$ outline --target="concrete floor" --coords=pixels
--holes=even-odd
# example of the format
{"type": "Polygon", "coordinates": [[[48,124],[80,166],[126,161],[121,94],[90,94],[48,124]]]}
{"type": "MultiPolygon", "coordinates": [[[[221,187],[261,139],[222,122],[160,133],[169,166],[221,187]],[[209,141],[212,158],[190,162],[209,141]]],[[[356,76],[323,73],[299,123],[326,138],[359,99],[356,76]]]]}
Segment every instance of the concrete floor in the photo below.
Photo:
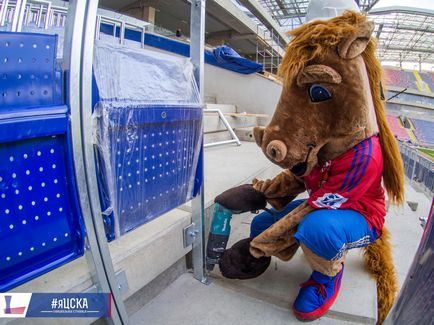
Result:
{"type": "MultiPolygon", "coordinates": [[[[298,284],[306,280],[311,271],[300,250],[290,262],[283,262],[274,258],[271,265],[264,274],[253,280],[241,281],[222,278],[217,267],[210,275],[211,285],[204,285],[193,279],[190,273],[184,274],[158,296],[143,308],[131,316],[131,324],[153,324],[157,325],[186,324],[216,325],[225,324],[294,324],[298,322],[291,313],[290,307],[298,292],[298,284]]],[[[261,179],[273,177],[280,170],[268,162],[254,143],[243,143],[242,147],[227,146],[207,149],[205,156],[205,202],[212,203],[214,197],[222,191],[238,184],[249,182],[254,176],[261,179]]],[[[376,323],[376,284],[369,276],[364,267],[360,250],[352,250],[348,256],[340,294],[329,312],[322,318],[314,322],[324,324],[345,324],[376,323]]],[[[423,195],[414,191],[406,185],[406,192],[421,202],[419,211],[414,212],[406,205],[399,208],[390,208],[386,223],[392,234],[393,253],[400,284],[402,285],[412,261],[422,233],[422,229],[419,224],[418,216],[428,213],[429,199],[423,195]]],[[[228,246],[248,235],[252,214],[233,216],[231,237],[228,246]]]]}

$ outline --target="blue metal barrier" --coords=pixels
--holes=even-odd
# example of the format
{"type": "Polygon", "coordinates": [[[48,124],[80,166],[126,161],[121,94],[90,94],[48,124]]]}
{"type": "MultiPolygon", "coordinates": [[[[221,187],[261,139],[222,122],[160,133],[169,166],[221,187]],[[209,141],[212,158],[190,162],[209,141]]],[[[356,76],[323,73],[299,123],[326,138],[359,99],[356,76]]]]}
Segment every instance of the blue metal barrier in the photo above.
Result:
{"type": "Polygon", "coordinates": [[[63,101],[61,92],[62,86],[62,73],[56,69],[56,47],[57,37],[52,35],[0,32],[0,219],[0,292],[6,291],[74,259],[84,253],[84,231],[75,189],[68,110],[63,101]]]}

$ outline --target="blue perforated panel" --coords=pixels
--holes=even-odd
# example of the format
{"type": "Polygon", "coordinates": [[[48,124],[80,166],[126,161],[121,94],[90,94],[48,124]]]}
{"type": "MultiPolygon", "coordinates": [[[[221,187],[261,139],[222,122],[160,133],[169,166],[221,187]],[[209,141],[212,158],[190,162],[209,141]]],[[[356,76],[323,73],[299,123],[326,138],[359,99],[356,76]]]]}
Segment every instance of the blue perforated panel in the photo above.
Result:
{"type": "Polygon", "coordinates": [[[143,224],[189,200],[192,196],[197,161],[199,153],[197,145],[201,134],[202,110],[199,105],[195,107],[155,107],[120,109],[107,108],[105,112],[106,123],[99,126],[108,125],[108,131],[103,142],[108,152],[105,156],[107,169],[112,171],[113,179],[108,180],[107,184],[113,184],[115,192],[110,196],[116,200],[114,204],[116,218],[121,235],[143,224]]]}
{"type": "Polygon", "coordinates": [[[56,70],[56,54],[57,35],[52,35],[0,32],[0,112],[16,108],[21,108],[28,109],[33,107],[57,105],[61,104],[61,98],[55,85],[59,83],[59,76],[56,70]]]}
{"type": "Polygon", "coordinates": [[[76,212],[71,208],[66,175],[64,136],[54,136],[23,141],[18,144],[0,144],[0,154],[2,161],[0,168],[0,236],[1,241],[0,256],[0,285],[11,281],[15,281],[26,274],[26,268],[46,267],[59,259],[69,258],[82,251],[82,234],[76,230],[80,229],[80,224],[72,217],[76,212]]]}
{"type": "Polygon", "coordinates": [[[0,292],[6,291],[16,286],[32,279],[83,254],[84,248],[84,232],[77,200],[73,174],[68,111],[61,101],[62,74],[56,70],[56,36],[20,33],[0,33],[0,192],[0,292]]]}

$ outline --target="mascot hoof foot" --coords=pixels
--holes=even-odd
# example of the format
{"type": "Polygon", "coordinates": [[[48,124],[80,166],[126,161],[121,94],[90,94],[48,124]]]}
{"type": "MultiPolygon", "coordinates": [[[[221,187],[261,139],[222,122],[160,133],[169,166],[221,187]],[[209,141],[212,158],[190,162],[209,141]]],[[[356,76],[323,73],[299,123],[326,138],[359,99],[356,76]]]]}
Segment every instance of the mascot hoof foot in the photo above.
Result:
{"type": "Polygon", "coordinates": [[[341,271],[333,277],[327,276],[315,271],[312,274],[309,280],[302,284],[298,295],[293,305],[293,311],[298,320],[305,321],[312,321],[324,315],[329,310],[339,293],[344,266],[343,265],[341,271]]]}
{"type": "Polygon", "coordinates": [[[219,262],[219,267],[223,276],[230,279],[238,279],[242,280],[255,278],[262,274],[268,267],[271,261],[271,257],[266,257],[256,258],[250,254],[250,246],[251,238],[246,238],[237,242],[229,249],[224,252],[219,262]]]}
{"type": "Polygon", "coordinates": [[[241,213],[251,211],[255,211],[260,210],[265,208],[267,204],[266,198],[264,194],[254,189],[251,184],[244,184],[227,190],[219,195],[215,198],[215,202],[220,204],[234,213],[241,213]]]}

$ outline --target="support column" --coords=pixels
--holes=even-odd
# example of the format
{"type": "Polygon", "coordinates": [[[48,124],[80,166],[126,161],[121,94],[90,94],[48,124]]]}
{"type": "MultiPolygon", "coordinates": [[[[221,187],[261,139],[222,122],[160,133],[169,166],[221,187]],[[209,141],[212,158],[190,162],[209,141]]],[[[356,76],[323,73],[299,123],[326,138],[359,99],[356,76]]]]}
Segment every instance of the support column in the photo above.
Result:
{"type": "MultiPolygon", "coordinates": [[[[200,94],[200,100],[203,105],[204,99],[204,51],[205,29],[205,0],[191,0],[191,7],[190,38],[191,39],[190,50],[190,55],[194,68],[194,73],[200,94]]],[[[202,185],[199,192],[192,202],[192,222],[195,226],[198,232],[196,238],[193,242],[192,247],[193,269],[195,278],[205,284],[209,283],[205,271],[205,236],[204,221],[205,217],[204,200],[204,195],[203,176],[202,179],[202,185]]],[[[203,165],[203,158],[197,163],[203,165]]],[[[200,149],[203,151],[203,147],[200,149]]]]}
{"type": "Polygon", "coordinates": [[[148,6],[144,6],[142,9],[142,19],[150,24],[151,25],[147,26],[148,31],[152,32],[154,31],[155,19],[155,13],[156,11],[154,7],[148,6]]]}

